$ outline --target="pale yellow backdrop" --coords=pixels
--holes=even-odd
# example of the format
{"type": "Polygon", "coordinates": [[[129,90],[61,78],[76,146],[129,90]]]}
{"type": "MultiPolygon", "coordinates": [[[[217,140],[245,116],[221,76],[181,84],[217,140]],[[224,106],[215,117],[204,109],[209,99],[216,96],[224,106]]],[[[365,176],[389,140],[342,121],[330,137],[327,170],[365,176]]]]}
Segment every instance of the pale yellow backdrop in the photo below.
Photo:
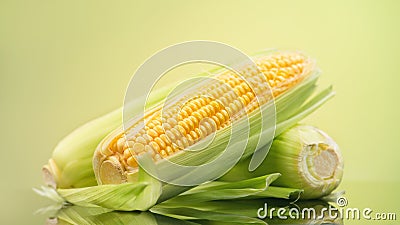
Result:
{"type": "Polygon", "coordinates": [[[82,123],[105,113],[121,105],[127,85],[136,68],[147,58],[160,49],[179,42],[198,39],[219,41],[234,46],[249,54],[263,48],[302,49],[315,58],[323,73],[320,84],[324,85],[333,84],[338,96],[306,120],[310,123],[316,125],[334,137],[341,147],[346,160],[344,182],[341,189],[346,189],[349,202],[354,207],[374,207],[380,210],[394,211],[399,209],[395,201],[399,199],[400,141],[399,72],[400,46],[399,15],[400,1],[167,1],[48,1],[2,1],[0,3],[0,130],[1,156],[1,198],[0,224],[43,224],[42,216],[31,216],[35,210],[45,205],[45,201],[33,194],[31,188],[42,184],[40,168],[50,156],[52,149],[63,136],[82,123]]]}

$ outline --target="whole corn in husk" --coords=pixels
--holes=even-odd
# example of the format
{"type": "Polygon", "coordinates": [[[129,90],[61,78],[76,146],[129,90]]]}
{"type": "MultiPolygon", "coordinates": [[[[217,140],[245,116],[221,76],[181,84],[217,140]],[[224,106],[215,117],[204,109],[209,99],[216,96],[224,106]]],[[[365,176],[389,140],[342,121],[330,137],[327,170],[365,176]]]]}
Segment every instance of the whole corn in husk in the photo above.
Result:
{"type": "Polygon", "coordinates": [[[331,193],[340,183],[343,173],[343,159],[338,146],[326,133],[314,127],[306,125],[297,125],[276,137],[264,162],[255,171],[251,171],[246,170],[249,160],[244,160],[238,164],[221,179],[227,181],[237,181],[262,176],[267,174],[280,172],[282,176],[274,182],[274,186],[278,186],[302,189],[304,191],[301,195],[301,199],[313,199],[322,197],[331,193]]]}

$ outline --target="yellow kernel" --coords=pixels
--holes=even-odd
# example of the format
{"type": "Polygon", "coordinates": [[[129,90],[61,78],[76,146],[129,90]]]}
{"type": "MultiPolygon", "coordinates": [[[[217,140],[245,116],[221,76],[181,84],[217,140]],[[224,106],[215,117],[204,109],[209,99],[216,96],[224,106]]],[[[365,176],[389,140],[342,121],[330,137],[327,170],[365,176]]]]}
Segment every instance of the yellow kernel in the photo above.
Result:
{"type": "Polygon", "coordinates": [[[245,83],[243,83],[239,86],[246,91],[244,92],[249,92],[250,90],[250,88],[248,84],[244,82],[245,83]]]}
{"type": "Polygon", "coordinates": [[[156,142],[152,141],[151,143],[150,141],[150,145],[149,143],[150,147],[152,147],[154,151],[159,152],[160,152],[160,148],[158,144],[156,142]]]}
{"type": "Polygon", "coordinates": [[[208,116],[211,116],[216,113],[214,112],[216,111],[212,105],[211,104],[211,103],[215,101],[211,101],[209,105],[206,106],[207,111],[208,110],[207,114],[208,112],[208,116]]]}
{"type": "Polygon", "coordinates": [[[150,135],[146,134],[143,134],[142,137],[148,142],[152,141],[153,139],[150,135]]]}
{"type": "Polygon", "coordinates": [[[140,137],[137,137],[135,141],[139,143],[146,144],[147,144],[147,141],[145,139],[145,137],[144,139],[141,135],[140,137]]]}
{"type": "Polygon", "coordinates": [[[178,146],[174,143],[174,144],[171,145],[172,151],[175,152],[179,151],[180,150],[178,146]]]}
{"type": "Polygon", "coordinates": [[[186,122],[181,121],[177,124],[179,124],[177,127],[179,131],[180,131],[182,135],[186,135],[190,130],[189,126],[185,123],[186,122]]]}
{"type": "Polygon", "coordinates": [[[158,137],[159,134],[155,131],[155,130],[151,129],[147,131],[147,134],[151,136],[153,138],[158,137]]]}
{"type": "Polygon", "coordinates": [[[202,106],[201,101],[200,103],[201,98],[199,98],[195,100],[191,103],[196,106],[196,110],[193,111],[195,111],[199,108],[203,107],[202,106]]]}
{"type": "Polygon", "coordinates": [[[179,114],[177,117],[177,120],[180,121],[184,119],[184,117],[183,116],[179,114]]]}
{"type": "Polygon", "coordinates": [[[132,156],[128,158],[127,163],[128,165],[135,168],[135,167],[139,167],[138,166],[136,159],[132,156]]]}
{"type": "Polygon", "coordinates": [[[217,128],[219,128],[221,124],[219,120],[216,116],[212,116],[211,118],[215,123],[217,128]]]}
{"type": "Polygon", "coordinates": [[[184,136],[181,140],[183,144],[184,148],[186,148],[190,145],[187,138],[185,137],[184,136]]]}
{"type": "Polygon", "coordinates": [[[166,133],[166,135],[168,138],[170,142],[175,142],[176,140],[176,138],[174,134],[171,130],[168,130],[166,133]]]}
{"type": "MultiPolygon", "coordinates": [[[[191,130],[190,135],[193,139],[194,140],[195,140],[199,139],[199,135],[194,131],[192,131],[191,130]]],[[[197,127],[196,129],[198,129],[197,127]]]]}
{"type": "Polygon", "coordinates": [[[279,61],[278,59],[278,63],[280,67],[283,67],[287,66],[286,62],[285,61],[280,59],[279,61]]]}
{"type": "Polygon", "coordinates": [[[164,141],[159,137],[155,138],[154,141],[158,144],[161,149],[165,149],[166,145],[164,141]]]}
{"type": "Polygon", "coordinates": [[[189,135],[187,136],[188,146],[192,146],[195,142],[191,135],[189,135]]]}
{"type": "Polygon", "coordinates": [[[225,118],[224,115],[219,112],[219,113],[216,114],[216,116],[221,124],[223,124],[225,122],[225,118]]]}
{"type": "Polygon", "coordinates": [[[227,99],[228,98],[222,97],[220,98],[219,99],[223,106],[227,106],[229,103],[227,99]]]}
{"type": "Polygon", "coordinates": [[[198,122],[199,121],[204,117],[200,114],[200,111],[203,111],[203,109],[199,109],[199,111],[193,113],[192,116],[196,118],[198,122]]]}
{"type": "Polygon", "coordinates": [[[244,105],[240,102],[242,101],[237,100],[236,99],[233,103],[240,109],[244,107],[244,105]]]}
{"type": "Polygon", "coordinates": [[[198,109],[198,107],[195,103],[195,101],[193,101],[188,104],[188,105],[192,110],[192,112],[190,113],[192,113],[198,109]]]}
{"type": "Polygon", "coordinates": [[[160,136],[161,140],[167,145],[170,145],[171,143],[170,139],[165,135],[167,134],[163,134],[161,135],[160,136]]]}
{"type": "Polygon", "coordinates": [[[234,80],[232,79],[227,82],[230,87],[234,87],[236,84],[234,80]]]}
{"type": "Polygon", "coordinates": [[[238,112],[239,110],[235,104],[234,103],[230,103],[229,106],[229,111],[233,112],[231,113],[231,117],[232,116],[238,112]]]}
{"type": "Polygon", "coordinates": [[[240,97],[238,99],[241,103],[243,106],[247,105],[246,100],[245,102],[244,98],[240,97]]]}
{"type": "Polygon", "coordinates": [[[279,66],[276,61],[272,61],[271,64],[272,64],[274,68],[278,68],[279,66]]]}
{"type": "Polygon", "coordinates": [[[168,155],[172,155],[174,151],[173,151],[172,147],[168,146],[166,149],[166,151],[168,155]]]}
{"type": "Polygon", "coordinates": [[[190,116],[188,119],[193,123],[194,127],[197,127],[199,123],[199,120],[194,116],[190,116]]]}
{"type": "Polygon", "coordinates": [[[161,152],[161,156],[164,158],[168,156],[168,155],[165,150],[162,150],[161,152]]]}
{"type": "Polygon", "coordinates": [[[166,123],[164,123],[162,124],[163,130],[167,131],[165,130],[170,130],[172,128],[170,124],[166,123]]]}
{"type": "Polygon", "coordinates": [[[219,89],[215,89],[212,93],[215,97],[222,96],[224,93],[224,89],[223,91],[221,86],[219,89]]]}
{"type": "Polygon", "coordinates": [[[123,150],[125,145],[125,138],[119,138],[117,142],[117,151],[120,153],[122,153],[123,150]]]}
{"type": "Polygon", "coordinates": [[[104,155],[109,156],[113,155],[115,153],[109,148],[111,147],[109,147],[101,149],[101,151],[104,155]]]}
{"type": "Polygon", "coordinates": [[[199,128],[201,132],[202,137],[204,137],[208,135],[208,132],[205,126],[203,125],[202,124],[199,128]]]}
{"type": "Polygon", "coordinates": [[[217,124],[214,120],[210,118],[209,123],[208,123],[211,130],[211,132],[209,133],[216,131],[217,129],[217,124]]]}
{"type": "Polygon", "coordinates": [[[252,93],[254,92],[247,92],[247,96],[251,99],[255,98],[254,94],[252,93]]]}
{"type": "Polygon", "coordinates": [[[235,89],[236,91],[237,89],[236,93],[243,94],[245,94],[246,90],[241,86],[236,86],[235,89]]]}
{"type": "Polygon", "coordinates": [[[178,125],[174,128],[170,130],[172,131],[172,132],[175,136],[175,138],[179,138],[178,139],[182,137],[182,136],[186,134],[187,133],[181,133],[184,132],[186,132],[184,128],[183,128],[178,125]],[[182,130],[182,132],[180,131],[182,130]]]}
{"type": "Polygon", "coordinates": [[[150,121],[147,125],[148,128],[151,129],[155,127],[155,125],[151,122],[150,121]]]}
{"type": "Polygon", "coordinates": [[[134,141],[125,141],[124,145],[124,149],[130,147],[132,147],[134,143],[137,143],[134,141]]]}
{"type": "Polygon", "coordinates": [[[298,74],[302,71],[301,70],[298,65],[294,64],[293,66],[292,64],[292,67],[296,74],[298,74]]]}
{"type": "Polygon", "coordinates": [[[230,107],[226,107],[225,109],[227,113],[229,116],[230,119],[233,115],[232,109],[230,107]]]}
{"type": "Polygon", "coordinates": [[[157,118],[156,120],[153,120],[152,123],[156,126],[163,124],[161,122],[161,120],[160,122],[157,118]]]}
{"type": "Polygon", "coordinates": [[[190,114],[194,111],[190,108],[192,107],[186,106],[185,106],[181,109],[187,112],[187,114],[190,114]]]}
{"type": "Polygon", "coordinates": [[[110,150],[114,152],[117,151],[117,145],[116,141],[113,141],[111,145],[111,149],[110,150]]]}
{"type": "Polygon", "coordinates": [[[124,159],[127,159],[133,155],[131,152],[132,149],[128,148],[129,149],[124,150],[123,155],[124,159]]]}
{"type": "Polygon", "coordinates": [[[183,122],[188,125],[189,130],[186,131],[189,132],[194,129],[194,125],[195,126],[192,120],[188,118],[186,118],[183,122]]]}
{"type": "Polygon", "coordinates": [[[143,144],[139,143],[136,143],[132,146],[132,150],[137,154],[143,151],[145,150],[143,149],[145,149],[143,144]]]}
{"type": "Polygon", "coordinates": [[[167,123],[171,125],[171,126],[175,126],[177,123],[176,119],[172,118],[168,118],[167,121],[167,123]]]}
{"type": "Polygon", "coordinates": [[[228,110],[223,109],[225,110],[221,110],[220,112],[224,117],[225,121],[231,120],[230,119],[230,117],[227,111],[228,110]]]}
{"type": "Polygon", "coordinates": [[[199,119],[200,122],[201,120],[202,119],[208,116],[208,115],[205,108],[203,107],[201,110],[200,108],[198,112],[199,114],[201,119],[199,119]]]}
{"type": "Polygon", "coordinates": [[[179,149],[185,149],[185,147],[182,141],[180,140],[179,139],[176,143],[176,145],[177,145],[179,149]]]}
{"type": "Polygon", "coordinates": [[[180,115],[184,118],[188,117],[189,115],[185,110],[181,110],[180,113],[180,115]]]}
{"type": "Polygon", "coordinates": [[[200,107],[206,105],[208,100],[208,98],[204,97],[200,97],[198,100],[199,104],[200,102],[200,107]]]}
{"type": "Polygon", "coordinates": [[[214,112],[217,111],[221,110],[220,109],[220,104],[215,101],[211,101],[213,102],[210,102],[210,104],[214,110],[214,112]]]}
{"type": "Polygon", "coordinates": [[[157,125],[154,129],[159,135],[165,132],[164,131],[164,130],[161,125],[157,125]]]}
{"type": "Polygon", "coordinates": [[[156,153],[153,148],[148,145],[146,145],[145,148],[145,152],[150,153],[153,157],[156,153]]]}
{"type": "Polygon", "coordinates": [[[246,103],[247,106],[248,102],[249,104],[251,100],[247,95],[243,95],[242,97],[246,103]]]}

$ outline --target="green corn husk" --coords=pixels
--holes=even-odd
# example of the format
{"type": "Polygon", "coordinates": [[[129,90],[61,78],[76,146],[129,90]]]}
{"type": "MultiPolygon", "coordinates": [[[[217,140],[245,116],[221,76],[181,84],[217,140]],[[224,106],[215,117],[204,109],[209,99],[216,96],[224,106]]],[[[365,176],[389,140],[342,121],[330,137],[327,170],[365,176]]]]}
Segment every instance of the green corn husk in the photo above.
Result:
{"type": "Polygon", "coordinates": [[[55,188],[73,188],[91,186],[97,185],[97,184],[91,164],[93,153],[99,142],[110,132],[116,128],[122,119],[121,110],[116,110],[108,114],[92,121],[75,130],[61,141],[59,143],[53,152],[52,157],[42,169],[44,178],[46,184],[55,188]]]}
{"type": "MultiPolygon", "coordinates": [[[[121,125],[122,121],[122,107],[107,114],[89,122],[76,129],[57,144],[52,154],[52,158],[49,159],[48,164],[44,165],[42,171],[45,183],[54,188],[78,188],[98,185],[94,174],[92,162],[94,152],[99,143],[111,132],[121,125]]],[[[159,103],[165,95],[166,96],[173,85],[170,85],[159,90],[152,92],[147,103],[147,107],[153,106],[159,103]]],[[[137,111],[142,110],[138,105],[135,106],[137,111]]]]}
{"type": "MultiPolygon", "coordinates": [[[[43,187],[40,189],[33,189],[37,194],[50,199],[57,203],[61,206],[70,204],[71,203],[78,206],[94,208],[96,207],[124,211],[145,211],[155,205],[162,191],[161,186],[161,182],[149,175],[143,168],[139,173],[137,182],[133,184],[131,183],[102,185],[96,186],[78,188],[58,189],[56,190],[50,187],[43,187]]],[[[148,153],[141,156],[143,159],[144,165],[150,168],[154,165],[148,153]]]]}
{"type": "Polygon", "coordinates": [[[69,206],[71,207],[66,207],[59,210],[54,217],[48,219],[55,222],[49,224],[61,224],[84,225],[104,225],[108,224],[119,225],[125,225],[129,224],[136,225],[169,225],[173,224],[180,225],[197,225],[197,223],[172,218],[147,212],[118,212],[105,209],[101,208],[91,208],[75,206],[69,206]]]}
{"type": "Polygon", "coordinates": [[[294,203],[287,200],[275,199],[258,199],[256,200],[231,200],[200,202],[189,202],[191,201],[180,202],[174,205],[170,204],[168,205],[162,204],[158,205],[151,209],[151,212],[179,219],[189,220],[197,222],[201,224],[214,224],[218,225],[233,224],[241,224],[233,221],[228,218],[233,215],[246,218],[254,218],[254,220],[248,220],[245,224],[253,222],[263,224],[343,224],[343,220],[339,216],[329,215],[328,211],[322,209],[335,208],[325,201],[318,200],[298,201],[294,203]],[[265,215],[263,210],[260,214],[260,216],[266,216],[264,219],[259,217],[258,212],[259,208],[268,209],[275,208],[271,215],[269,212],[265,215]],[[287,211],[279,216],[287,216],[287,219],[278,218],[277,211],[278,208],[283,208],[287,211]],[[292,208],[296,208],[299,213],[290,215],[288,211],[292,208]],[[303,211],[303,209],[312,210],[316,215],[307,215],[308,211],[303,211]]]}
{"type": "Polygon", "coordinates": [[[279,172],[283,175],[273,183],[276,186],[287,187],[301,189],[305,192],[301,196],[302,199],[313,199],[322,197],[331,193],[339,184],[342,178],[343,172],[343,159],[338,146],[326,133],[314,127],[305,125],[298,125],[288,130],[276,138],[271,147],[268,155],[261,165],[256,170],[251,172],[246,169],[250,159],[244,160],[238,164],[221,179],[227,181],[234,181],[262,176],[261,175],[279,172]]]}
{"type": "MultiPolygon", "coordinates": [[[[58,191],[63,198],[72,203],[79,205],[92,205],[110,208],[120,210],[146,210],[156,203],[154,199],[158,198],[159,202],[169,199],[189,189],[191,187],[182,187],[171,185],[162,184],[160,191],[158,188],[161,183],[155,182],[148,182],[143,179],[144,190],[142,185],[139,184],[133,189],[139,192],[134,197],[144,198],[143,192],[149,193],[149,189],[156,190],[153,194],[153,200],[148,203],[144,203],[144,199],[140,205],[124,205],[122,208],[119,204],[107,202],[113,192],[113,198],[117,198],[121,202],[129,202],[132,196],[124,194],[119,195],[114,193],[124,193],[118,190],[126,188],[124,185],[113,185],[114,191],[110,192],[110,187],[106,186],[68,189],[63,189],[58,191]],[[96,195],[90,196],[86,195],[91,191],[95,191],[96,195]],[[77,198],[70,198],[72,193],[77,198]],[[140,187],[144,191],[138,191],[140,187]]],[[[332,97],[333,93],[331,88],[327,88],[318,94],[313,96],[319,75],[319,71],[315,69],[309,77],[287,92],[278,97],[275,101],[275,106],[271,105],[266,107],[276,107],[277,119],[276,135],[278,135],[298,122],[305,117],[310,114],[332,97]]],[[[91,163],[83,159],[80,155],[89,155],[94,153],[94,146],[100,143],[100,135],[96,138],[90,139],[84,135],[86,131],[85,132],[77,133],[68,139],[72,144],[74,141],[85,143],[77,146],[64,144],[65,148],[60,148],[59,152],[64,154],[57,154],[64,160],[54,160],[58,157],[53,157],[53,161],[57,161],[57,168],[66,168],[63,165],[76,161],[83,162],[76,169],[83,168],[87,169],[92,167],[91,163]],[[86,147],[87,143],[91,143],[90,147],[86,147]]],[[[69,176],[73,177],[77,174],[69,172],[70,170],[63,171],[64,176],[59,175],[59,171],[55,170],[47,170],[54,176],[58,177],[55,182],[58,186],[66,188],[92,186],[94,177],[92,173],[86,175],[88,176],[80,176],[76,179],[71,179],[67,182],[62,179],[69,176]]],[[[228,139],[228,132],[221,131],[222,135],[217,135],[218,145],[212,145],[210,149],[214,150],[213,156],[219,155],[218,146],[224,144],[228,139]]],[[[209,154],[210,150],[205,150],[192,157],[177,159],[178,163],[201,159],[198,155],[203,156],[209,154]]],[[[259,125],[259,119],[254,115],[250,115],[250,127],[257,128],[259,125]]],[[[254,152],[253,145],[243,154],[242,158],[249,158],[254,152]]],[[[154,102],[154,105],[165,97],[167,92],[162,92],[154,102]]],[[[249,142],[254,142],[257,134],[250,134],[249,142]]],[[[121,121],[117,122],[110,120],[113,125],[120,126],[121,121]]],[[[273,140],[263,140],[265,144],[273,140]]],[[[199,164],[205,163],[207,160],[203,161],[199,160],[199,164]]],[[[185,176],[192,176],[192,174],[185,174],[185,176]]],[[[256,194],[260,194],[263,190],[260,190],[256,194]]],[[[141,174],[141,168],[138,173],[141,174]]],[[[166,169],[161,167],[157,168],[166,169]]]]}
{"type": "MultiPolygon", "coordinates": [[[[118,225],[133,224],[162,225],[169,225],[173,224],[180,225],[190,225],[207,224],[211,225],[254,224],[335,224],[343,224],[343,220],[329,215],[328,211],[323,211],[322,209],[335,208],[327,202],[321,200],[303,201],[298,201],[294,203],[289,201],[274,199],[261,199],[259,200],[234,200],[224,201],[192,202],[188,201],[175,205],[171,205],[161,204],[154,207],[148,212],[120,212],[102,208],[96,208],[73,206],[64,207],[59,210],[49,218],[48,224],[98,225],[105,224],[114,224],[118,225]],[[276,209],[270,216],[269,212],[264,220],[258,218],[258,208],[264,208],[267,203],[267,209],[276,208],[274,209],[284,208],[287,212],[279,216],[287,216],[287,219],[282,219],[278,217],[276,209]],[[298,210],[299,214],[292,214],[295,218],[291,218],[289,212],[292,207],[298,210]],[[315,219],[309,212],[310,209],[315,211],[315,219]],[[302,210],[307,208],[307,212],[302,210]]],[[[259,214],[264,215],[264,211],[259,214]]]]}

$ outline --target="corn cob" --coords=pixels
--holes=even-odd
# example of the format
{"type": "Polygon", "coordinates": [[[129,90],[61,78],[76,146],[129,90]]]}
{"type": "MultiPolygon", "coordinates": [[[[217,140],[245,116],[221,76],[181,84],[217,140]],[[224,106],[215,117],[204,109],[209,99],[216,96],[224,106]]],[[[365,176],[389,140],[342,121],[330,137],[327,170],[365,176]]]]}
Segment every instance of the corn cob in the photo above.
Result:
{"type": "Polygon", "coordinates": [[[215,75],[215,79],[222,82],[217,82],[202,84],[182,97],[175,100],[176,104],[172,104],[165,107],[159,106],[146,113],[144,118],[140,118],[126,130],[118,129],[110,134],[100,143],[95,152],[93,162],[94,171],[99,184],[127,183],[129,175],[138,172],[138,164],[134,156],[146,153],[150,153],[154,161],[159,162],[164,158],[168,158],[185,153],[183,150],[203,140],[212,134],[227,127],[235,120],[239,120],[250,113],[290,90],[310,75],[314,68],[314,63],[309,57],[297,52],[277,52],[272,54],[254,59],[262,74],[259,74],[248,66],[244,66],[239,72],[246,81],[235,73],[228,71],[215,75]],[[139,121],[144,119],[146,123],[144,128],[136,127],[139,121]],[[268,85],[273,95],[269,95],[268,85]],[[261,92],[262,96],[256,95],[261,92]]]}

